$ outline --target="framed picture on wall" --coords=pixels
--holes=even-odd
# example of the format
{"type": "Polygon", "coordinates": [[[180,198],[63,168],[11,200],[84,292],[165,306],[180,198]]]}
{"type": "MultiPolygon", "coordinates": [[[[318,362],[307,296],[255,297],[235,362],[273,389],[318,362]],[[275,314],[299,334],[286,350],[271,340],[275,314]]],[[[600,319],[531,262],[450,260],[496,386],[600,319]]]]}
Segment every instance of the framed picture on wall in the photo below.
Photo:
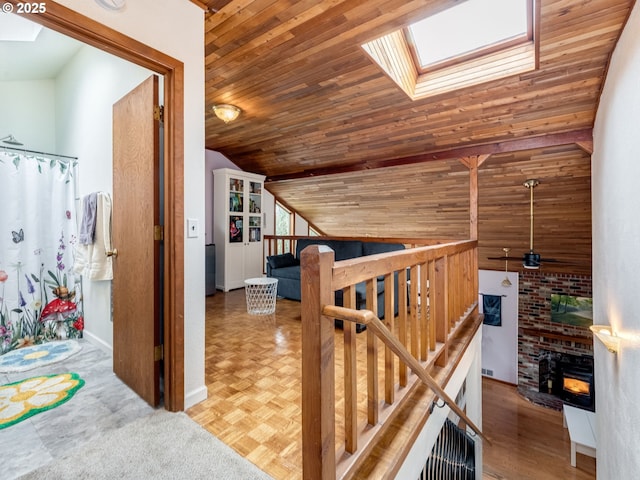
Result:
{"type": "Polygon", "coordinates": [[[558,294],[551,294],[551,321],[554,322],[570,325],[587,327],[593,324],[593,315],[592,298],[580,297],[558,294]]]}

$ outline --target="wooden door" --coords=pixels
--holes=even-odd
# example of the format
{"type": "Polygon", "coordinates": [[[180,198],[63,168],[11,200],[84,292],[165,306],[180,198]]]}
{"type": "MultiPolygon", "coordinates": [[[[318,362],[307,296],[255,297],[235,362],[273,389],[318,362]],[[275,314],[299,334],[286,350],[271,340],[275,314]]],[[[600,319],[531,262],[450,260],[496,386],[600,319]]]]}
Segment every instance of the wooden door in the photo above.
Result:
{"type": "Polygon", "coordinates": [[[158,103],[158,77],[153,75],[113,105],[113,246],[117,251],[114,261],[113,302],[113,351],[114,373],[153,407],[160,403],[160,362],[155,348],[160,344],[160,241],[155,239],[155,226],[160,224],[159,186],[159,121],[154,118],[154,108],[158,103]]]}

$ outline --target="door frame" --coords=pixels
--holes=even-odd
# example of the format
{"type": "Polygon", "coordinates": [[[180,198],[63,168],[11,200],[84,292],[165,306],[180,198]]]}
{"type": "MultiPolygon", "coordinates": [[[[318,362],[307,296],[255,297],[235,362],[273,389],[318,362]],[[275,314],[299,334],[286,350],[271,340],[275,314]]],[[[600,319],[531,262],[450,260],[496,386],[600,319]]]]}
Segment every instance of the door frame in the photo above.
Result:
{"type": "MultiPolygon", "coordinates": [[[[165,179],[163,192],[164,204],[164,267],[162,273],[164,277],[163,299],[164,321],[164,408],[170,411],[184,411],[184,238],[182,226],[184,222],[184,66],[182,62],[55,2],[47,2],[47,11],[34,15],[24,15],[30,20],[63,34],[164,76],[164,158],[163,162],[165,179]]],[[[15,5],[20,2],[16,0],[6,0],[15,5]]]]}

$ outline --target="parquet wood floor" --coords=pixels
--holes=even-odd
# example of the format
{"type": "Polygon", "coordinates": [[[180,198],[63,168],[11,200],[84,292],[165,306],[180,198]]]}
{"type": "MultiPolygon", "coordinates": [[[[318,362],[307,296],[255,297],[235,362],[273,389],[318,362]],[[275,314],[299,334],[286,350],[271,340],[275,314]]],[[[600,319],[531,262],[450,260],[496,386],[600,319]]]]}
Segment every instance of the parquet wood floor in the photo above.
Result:
{"type": "MultiPolygon", "coordinates": [[[[300,303],[278,298],[276,315],[265,317],[247,315],[243,289],[226,293],[218,292],[207,299],[205,351],[208,399],[186,411],[188,415],[221,440],[276,479],[302,479],[301,406],[300,376],[301,364],[301,332],[300,303]]],[[[578,455],[578,468],[571,468],[569,461],[570,449],[568,435],[562,426],[561,413],[531,404],[518,395],[514,387],[490,380],[484,380],[483,425],[485,431],[493,441],[493,446],[484,446],[484,479],[516,480],[525,479],[547,480],[564,479],[586,480],[595,478],[595,460],[578,455]]],[[[341,353],[336,351],[336,365],[341,363],[341,353]]],[[[364,409],[367,399],[359,394],[364,409]]],[[[341,384],[336,383],[337,396],[341,384]]],[[[365,347],[367,342],[358,342],[365,347]]]]}

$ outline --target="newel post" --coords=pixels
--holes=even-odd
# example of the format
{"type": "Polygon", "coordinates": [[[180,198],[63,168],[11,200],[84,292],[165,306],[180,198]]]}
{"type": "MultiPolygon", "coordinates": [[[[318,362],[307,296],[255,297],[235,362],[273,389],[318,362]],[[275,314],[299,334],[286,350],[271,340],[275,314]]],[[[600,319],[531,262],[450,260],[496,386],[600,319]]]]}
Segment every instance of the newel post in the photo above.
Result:
{"type": "Polygon", "coordinates": [[[312,245],[301,251],[301,301],[302,333],[302,427],[303,449],[303,479],[308,480],[327,480],[336,478],[335,438],[334,320],[321,314],[323,305],[334,305],[334,295],[331,287],[334,252],[328,246],[312,245]]]}

